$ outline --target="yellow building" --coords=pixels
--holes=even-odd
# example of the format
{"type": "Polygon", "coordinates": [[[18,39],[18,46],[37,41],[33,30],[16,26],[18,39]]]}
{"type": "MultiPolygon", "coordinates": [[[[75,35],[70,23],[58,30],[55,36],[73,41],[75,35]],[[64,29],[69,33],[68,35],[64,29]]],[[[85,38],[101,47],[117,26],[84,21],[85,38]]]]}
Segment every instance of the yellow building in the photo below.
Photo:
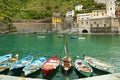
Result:
{"type": "Polygon", "coordinates": [[[61,23],[62,21],[61,17],[52,17],[52,21],[53,25],[55,23],[61,23]]]}
{"type": "Polygon", "coordinates": [[[105,17],[107,15],[106,10],[93,10],[92,13],[92,17],[105,17]]]}

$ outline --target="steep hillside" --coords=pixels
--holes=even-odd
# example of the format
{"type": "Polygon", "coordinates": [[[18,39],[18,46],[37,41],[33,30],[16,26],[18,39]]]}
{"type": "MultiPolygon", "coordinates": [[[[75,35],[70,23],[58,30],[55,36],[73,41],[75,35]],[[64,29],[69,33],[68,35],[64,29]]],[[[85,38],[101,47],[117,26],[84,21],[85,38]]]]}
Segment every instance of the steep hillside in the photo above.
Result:
{"type": "Polygon", "coordinates": [[[38,19],[51,17],[53,12],[57,12],[61,13],[62,16],[65,16],[66,11],[68,11],[74,9],[75,5],[80,5],[81,3],[84,7],[83,6],[84,11],[82,12],[90,12],[94,9],[101,9],[105,8],[105,5],[101,4],[97,4],[93,2],[95,1],[91,0],[0,0],[0,7],[2,7],[0,11],[0,12],[2,15],[3,16],[9,16],[14,19],[38,19]]]}

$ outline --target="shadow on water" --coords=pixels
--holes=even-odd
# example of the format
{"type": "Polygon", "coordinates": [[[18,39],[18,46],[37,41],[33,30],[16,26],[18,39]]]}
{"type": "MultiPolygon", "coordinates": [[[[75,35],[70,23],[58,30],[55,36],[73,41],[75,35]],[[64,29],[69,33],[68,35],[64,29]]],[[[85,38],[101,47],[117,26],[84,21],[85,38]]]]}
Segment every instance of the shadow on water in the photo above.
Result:
{"type": "Polygon", "coordinates": [[[9,69],[5,69],[7,70],[0,72],[0,74],[9,75],[9,69]]]}
{"type": "MultiPolygon", "coordinates": [[[[71,74],[72,72],[73,74],[73,66],[68,70],[67,75],[67,76],[71,74]]],[[[62,74],[66,75],[66,73],[63,67],[61,65],[62,74]]]]}
{"type": "Polygon", "coordinates": [[[95,74],[97,74],[93,76],[95,76],[99,75],[110,74],[110,72],[100,70],[93,67],[92,66],[94,73],[95,74]]]}
{"type": "Polygon", "coordinates": [[[18,76],[18,77],[22,75],[23,72],[22,71],[23,68],[18,68],[20,69],[14,69],[9,71],[9,75],[14,76],[18,76]]]}
{"type": "MultiPolygon", "coordinates": [[[[27,78],[38,78],[50,80],[66,80],[66,79],[70,80],[82,78],[85,78],[85,76],[81,75],[77,70],[76,71],[74,67],[70,70],[68,75],[66,76],[65,72],[63,71],[61,66],[58,67],[58,68],[51,73],[46,76],[43,76],[42,71],[40,68],[38,71],[37,71],[27,76],[22,75],[25,73],[21,70],[22,71],[18,70],[20,71],[16,73],[11,73],[13,72],[9,71],[9,69],[6,70],[0,73],[1,74],[15,76],[22,77],[20,76],[24,77],[23,76],[27,78]]],[[[101,75],[108,74],[110,73],[103,72],[99,70],[95,69],[93,69],[94,71],[93,76],[98,76],[101,75]]]]}

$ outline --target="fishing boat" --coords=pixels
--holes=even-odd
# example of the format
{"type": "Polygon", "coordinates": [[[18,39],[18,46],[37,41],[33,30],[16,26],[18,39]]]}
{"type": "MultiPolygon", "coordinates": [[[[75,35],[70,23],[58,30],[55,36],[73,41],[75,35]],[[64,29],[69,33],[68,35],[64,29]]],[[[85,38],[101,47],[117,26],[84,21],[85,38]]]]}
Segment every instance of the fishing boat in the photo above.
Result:
{"type": "Polygon", "coordinates": [[[15,62],[17,59],[16,58],[12,58],[12,54],[6,54],[8,55],[1,56],[0,59],[1,60],[0,65],[0,72],[2,72],[10,68],[11,64],[15,62]],[[13,59],[14,59],[14,60],[13,61],[13,59]],[[12,60],[12,61],[11,62],[11,60],[12,60]]]}
{"type": "Polygon", "coordinates": [[[87,56],[84,55],[84,59],[92,68],[93,66],[93,69],[101,71],[105,73],[113,73],[115,69],[115,67],[114,66],[104,62],[95,58],[94,58],[87,56]]]}
{"type": "Polygon", "coordinates": [[[60,63],[59,58],[56,56],[54,56],[52,57],[45,62],[42,66],[42,71],[44,76],[46,76],[58,68],[60,63]]]}
{"type": "Polygon", "coordinates": [[[76,36],[72,36],[69,38],[74,39],[78,39],[80,37],[76,36]]]}
{"type": "Polygon", "coordinates": [[[14,73],[19,72],[19,70],[20,70],[24,67],[26,67],[24,66],[28,64],[33,60],[33,56],[29,55],[19,60],[12,64],[12,67],[11,65],[10,70],[14,73]]]}
{"type": "Polygon", "coordinates": [[[27,65],[23,68],[24,75],[26,76],[35,72],[40,69],[42,65],[46,60],[46,58],[45,57],[41,57],[33,61],[27,65]]]}
{"type": "Polygon", "coordinates": [[[64,35],[60,34],[59,33],[58,38],[63,38],[63,36],[64,35]]]}
{"type": "Polygon", "coordinates": [[[88,64],[88,63],[83,60],[78,58],[78,59],[75,60],[74,64],[75,68],[77,71],[78,72],[82,75],[86,77],[89,77],[93,75],[93,70],[88,64]]]}
{"type": "Polygon", "coordinates": [[[73,63],[71,58],[68,54],[68,38],[67,36],[66,42],[65,51],[66,55],[62,58],[61,65],[66,74],[69,72],[67,71],[69,71],[72,69],[73,63]]]}
{"type": "Polygon", "coordinates": [[[5,70],[10,68],[11,64],[11,62],[9,61],[5,61],[1,63],[0,64],[0,72],[6,71],[5,70]]]}
{"type": "Polygon", "coordinates": [[[2,63],[2,62],[10,60],[12,58],[12,54],[7,54],[3,56],[0,56],[0,63],[2,63]]]}

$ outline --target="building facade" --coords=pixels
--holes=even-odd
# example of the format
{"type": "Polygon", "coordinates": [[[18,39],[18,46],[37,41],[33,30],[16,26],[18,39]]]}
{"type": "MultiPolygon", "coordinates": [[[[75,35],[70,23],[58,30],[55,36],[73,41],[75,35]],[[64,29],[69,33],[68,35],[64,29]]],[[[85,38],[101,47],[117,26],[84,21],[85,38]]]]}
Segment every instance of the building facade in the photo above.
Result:
{"type": "Polygon", "coordinates": [[[66,12],[66,17],[73,17],[74,15],[74,10],[66,12]]]}
{"type": "Polygon", "coordinates": [[[106,2],[106,6],[107,16],[115,17],[115,12],[116,8],[115,1],[117,0],[107,0],[106,2]]]}
{"type": "Polygon", "coordinates": [[[83,14],[78,14],[77,17],[77,28],[79,29],[77,29],[79,33],[90,33],[90,25],[91,13],[87,13],[83,14]]]}
{"type": "Polygon", "coordinates": [[[83,9],[83,5],[77,5],[76,7],[75,5],[75,10],[79,11],[83,9]]]}
{"type": "Polygon", "coordinates": [[[93,10],[91,16],[93,17],[97,17],[95,18],[99,17],[103,17],[107,16],[106,10],[93,10]]]}

